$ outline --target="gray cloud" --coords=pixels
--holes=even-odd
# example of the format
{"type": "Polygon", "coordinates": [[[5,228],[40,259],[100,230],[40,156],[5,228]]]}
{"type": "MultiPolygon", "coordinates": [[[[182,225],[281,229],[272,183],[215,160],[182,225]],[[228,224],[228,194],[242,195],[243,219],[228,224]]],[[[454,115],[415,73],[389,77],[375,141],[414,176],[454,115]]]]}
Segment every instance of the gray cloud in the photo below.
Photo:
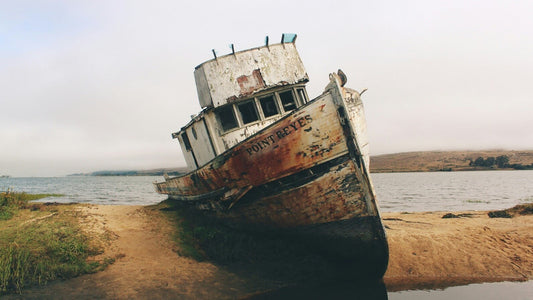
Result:
{"type": "Polygon", "coordinates": [[[341,67],[349,77],[348,85],[356,89],[370,88],[364,95],[372,154],[417,150],[501,148],[523,149],[532,147],[533,110],[528,89],[533,73],[533,20],[527,15],[532,8],[528,2],[501,3],[497,1],[373,1],[369,4],[346,1],[321,2],[275,1],[267,5],[246,1],[210,1],[182,3],[171,1],[92,1],[88,3],[58,3],[54,1],[1,4],[0,23],[0,172],[18,176],[47,176],[106,169],[148,168],[184,165],[179,148],[170,138],[170,133],[179,129],[199,110],[193,76],[194,66],[211,58],[210,50],[214,48],[221,54],[228,53],[230,42],[240,49],[261,45],[266,34],[276,41],[283,31],[299,33],[297,45],[311,79],[308,89],[311,96],[319,94],[327,82],[327,74],[341,67]]]}

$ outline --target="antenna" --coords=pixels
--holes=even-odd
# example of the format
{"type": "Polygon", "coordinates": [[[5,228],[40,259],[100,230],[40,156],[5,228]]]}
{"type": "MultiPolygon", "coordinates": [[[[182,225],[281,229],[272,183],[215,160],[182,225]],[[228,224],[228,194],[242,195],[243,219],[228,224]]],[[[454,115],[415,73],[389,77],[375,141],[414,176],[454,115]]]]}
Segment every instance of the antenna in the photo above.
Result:
{"type": "Polygon", "coordinates": [[[217,58],[217,56],[215,50],[216,49],[212,49],[212,52],[216,61],[217,58]]]}

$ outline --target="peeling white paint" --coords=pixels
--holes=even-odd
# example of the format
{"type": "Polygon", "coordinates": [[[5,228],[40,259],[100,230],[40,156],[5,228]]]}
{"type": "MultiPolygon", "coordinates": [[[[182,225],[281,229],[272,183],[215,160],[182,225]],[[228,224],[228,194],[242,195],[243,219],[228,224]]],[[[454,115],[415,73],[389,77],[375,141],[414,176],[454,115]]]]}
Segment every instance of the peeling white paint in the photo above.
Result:
{"type": "Polygon", "coordinates": [[[287,43],[260,47],[231,54],[208,61],[198,66],[195,71],[195,77],[200,105],[205,108],[222,106],[238,99],[248,97],[253,93],[282,85],[288,85],[308,81],[308,76],[294,44],[287,43]]]}

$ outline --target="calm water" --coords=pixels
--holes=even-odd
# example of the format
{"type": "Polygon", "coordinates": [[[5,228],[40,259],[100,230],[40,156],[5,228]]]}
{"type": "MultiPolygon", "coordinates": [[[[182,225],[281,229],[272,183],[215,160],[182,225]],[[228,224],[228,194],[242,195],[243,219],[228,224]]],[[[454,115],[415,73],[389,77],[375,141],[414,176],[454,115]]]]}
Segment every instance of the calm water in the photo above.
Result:
{"type": "MultiPolygon", "coordinates": [[[[382,212],[405,211],[450,211],[473,210],[491,210],[508,208],[523,203],[533,202],[533,171],[478,171],[474,172],[398,173],[371,174],[380,206],[382,212]]],[[[54,193],[66,196],[46,198],[45,201],[104,204],[148,205],[157,203],[167,198],[154,192],[152,182],[162,180],[162,177],[64,177],[42,178],[0,178],[0,192],[9,188],[30,193],[54,193]]],[[[447,288],[443,290],[388,292],[384,290],[370,291],[371,298],[384,299],[533,299],[533,281],[522,283],[490,283],[447,288]]],[[[348,288],[345,292],[337,287],[334,290],[348,296],[353,290],[355,298],[359,289],[348,288]]],[[[282,291],[278,296],[290,296],[293,291],[282,291]]],[[[327,286],[320,291],[327,291],[327,286]]]]}
{"type": "Polygon", "coordinates": [[[431,290],[413,290],[394,292],[387,292],[384,284],[379,282],[351,283],[347,282],[323,284],[315,284],[287,287],[272,291],[266,294],[260,294],[249,299],[354,299],[377,300],[424,300],[426,299],[437,300],[459,299],[464,300],[503,300],[507,299],[520,300],[533,300],[533,281],[527,282],[507,282],[475,284],[451,287],[445,289],[431,290]]]}
{"type": "MultiPolygon", "coordinates": [[[[471,210],[490,210],[508,208],[521,203],[533,202],[533,171],[476,171],[470,172],[399,173],[384,173],[371,175],[382,212],[403,211],[448,211],[471,210]]],[[[162,201],[165,197],[154,192],[152,182],[162,180],[162,177],[143,176],[123,177],[84,177],[22,178],[0,178],[0,191],[9,188],[30,193],[51,193],[62,194],[66,196],[43,199],[46,201],[92,203],[97,204],[153,204],[162,201]]]]}
{"type": "Polygon", "coordinates": [[[526,171],[489,171],[455,172],[401,173],[383,173],[371,175],[374,184],[381,212],[404,211],[448,211],[471,210],[489,210],[509,208],[517,204],[533,202],[533,170],[526,171]]]}
{"type": "Polygon", "coordinates": [[[159,203],[167,197],[155,193],[152,182],[157,181],[161,181],[163,177],[143,176],[112,176],[106,177],[84,176],[73,176],[71,177],[23,178],[0,178],[0,191],[8,188],[29,193],[38,193],[61,194],[66,196],[46,198],[42,201],[67,202],[73,202],[99,204],[112,204],[143,205],[159,203]]]}
{"type": "Polygon", "coordinates": [[[506,299],[521,300],[533,300],[533,281],[529,281],[527,282],[510,282],[490,283],[474,284],[463,286],[451,287],[439,290],[428,290],[406,291],[388,293],[388,300],[421,300],[425,299],[438,300],[459,299],[470,300],[475,300],[479,299],[488,300],[502,300],[506,299]]]}

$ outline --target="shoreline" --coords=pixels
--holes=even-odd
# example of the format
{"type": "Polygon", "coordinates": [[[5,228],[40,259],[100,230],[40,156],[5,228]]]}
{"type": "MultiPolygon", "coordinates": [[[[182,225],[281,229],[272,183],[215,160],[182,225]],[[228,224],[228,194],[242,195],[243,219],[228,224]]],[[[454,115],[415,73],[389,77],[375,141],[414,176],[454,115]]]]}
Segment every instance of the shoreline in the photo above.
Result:
{"type": "MultiPolygon", "coordinates": [[[[260,262],[229,264],[220,264],[210,261],[200,261],[180,256],[175,234],[178,222],[168,217],[163,204],[148,206],[78,204],[80,225],[91,235],[107,235],[103,256],[115,257],[116,261],[103,271],[64,281],[56,281],[42,287],[36,287],[23,291],[22,297],[52,299],[60,296],[68,298],[79,296],[116,299],[156,297],[161,298],[240,298],[263,293],[297,284],[290,276],[275,273],[287,271],[286,262],[280,263],[280,269],[262,270],[271,266],[260,262]],[[265,271],[273,274],[264,275],[265,271]]],[[[512,218],[489,218],[486,211],[453,212],[458,218],[441,218],[446,212],[385,213],[381,216],[386,229],[390,252],[389,266],[383,280],[389,292],[416,289],[432,289],[473,283],[507,281],[523,281],[533,279],[533,215],[517,215],[512,218]]],[[[290,271],[305,278],[307,270],[297,269],[301,265],[288,263],[290,271]]],[[[320,265],[321,261],[309,261],[305,263],[320,265]]],[[[7,298],[18,299],[16,295],[7,295],[7,298]]]]}

